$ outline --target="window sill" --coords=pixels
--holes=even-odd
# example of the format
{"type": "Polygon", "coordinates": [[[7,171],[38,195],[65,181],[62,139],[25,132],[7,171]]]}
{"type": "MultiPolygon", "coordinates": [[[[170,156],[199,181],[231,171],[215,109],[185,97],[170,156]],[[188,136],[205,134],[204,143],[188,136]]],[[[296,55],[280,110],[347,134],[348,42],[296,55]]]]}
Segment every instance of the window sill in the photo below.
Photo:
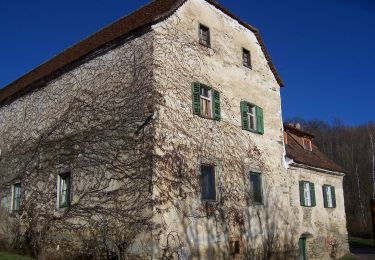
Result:
{"type": "Polygon", "coordinates": [[[60,205],[55,209],[58,211],[64,211],[70,208],[70,205],[60,205]]]}
{"type": "Polygon", "coordinates": [[[9,210],[9,215],[13,217],[15,217],[20,216],[22,212],[19,210],[11,210],[10,212],[9,210]]]}
{"type": "Polygon", "coordinates": [[[199,42],[200,45],[209,49],[212,49],[211,45],[208,45],[200,41],[199,42]]]}
{"type": "Polygon", "coordinates": [[[307,206],[301,205],[301,207],[306,208],[313,208],[317,206],[307,206]]]}
{"type": "Polygon", "coordinates": [[[250,202],[249,202],[247,206],[250,207],[254,207],[261,208],[265,207],[265,204],[264,203],[250,202]]]}
{"type": "Polygon", "coordinates": [[[202,203],[214,204],[219,202],[217,199],[215,200],[201,199],[202,203]]]}
{"type": "Polygon", "coordinates": [[[242,130],[253,133],[260,135],[263,135],[261,134],[257,131],[255,130],[253,130],[249,129],[251,130],[247,129],[242,128],[242,130]]]}
{"type": "Polygon", "coordinates": [[[221,121],[213,118],[214,117],[209,117],[198,114],[194,114],[204,119],[215,121],[219,121],[217,122],[221,121]]]}

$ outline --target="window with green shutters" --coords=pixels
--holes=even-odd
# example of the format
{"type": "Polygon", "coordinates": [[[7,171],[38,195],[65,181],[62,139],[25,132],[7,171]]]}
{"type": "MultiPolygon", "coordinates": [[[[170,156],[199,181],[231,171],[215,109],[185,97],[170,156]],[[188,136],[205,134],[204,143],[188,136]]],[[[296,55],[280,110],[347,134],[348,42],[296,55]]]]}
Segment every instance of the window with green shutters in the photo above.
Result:
{"type": "Polygon", "coordinates": [[[335,208],[336,206],[336,200],[335,189],[333,186],[327,185],[323,185],[322,187],[323,193],[324,207],[327,208],[335,208]]]}
{"type": "Polygon", "coordinates": [[[299,182],[300,200],[300,205],[303,206],[308,207],[312,207],[316,206],[315,191],[315,184],[307,181],[301,181],[299,182]]]}
{"type": "Polygon", "coordinates": [[[241,113],[241,119],[242,129],[249,131],[256,132],[260,134],[264,134],[264,127],[263,110],[262,108],[255,105],[251,103],[245,101],[241,101],[240,105],[241,113]]]}
{"type": "Polygon", "coordinates": [[[213,119],[218,121],[222,120],[221,119],[220,92],[216,90],[209,86],[197,82],[193,82],[192,85],[193,113],[202,117],[207,118],[213,119]]]}

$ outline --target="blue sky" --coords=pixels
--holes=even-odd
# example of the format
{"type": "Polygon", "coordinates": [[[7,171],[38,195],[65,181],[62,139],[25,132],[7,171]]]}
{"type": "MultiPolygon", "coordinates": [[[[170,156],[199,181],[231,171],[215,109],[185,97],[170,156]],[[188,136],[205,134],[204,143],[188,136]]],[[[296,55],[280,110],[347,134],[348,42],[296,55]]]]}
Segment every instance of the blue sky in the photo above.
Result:
{"type": "MultiPolygon", "coordinates": [[[[306,119],[319,118],[329,121],[334,118],[338,118],[349,124],[355,125],[375,119],[375,85],[374,81],[375,71],[375,0],[261,0],[218,0],[226,7],[241,18],[259,29],[272,59],[285,83],[282,93],[284,119],[298,116],[306,119]]],[[[76,42],[148,2],[147,0],[132,1],[118,0],[70,0],[58,1],[36,0],[1,0],[0,5],[0,86],[2,87],[76,42]]]]}

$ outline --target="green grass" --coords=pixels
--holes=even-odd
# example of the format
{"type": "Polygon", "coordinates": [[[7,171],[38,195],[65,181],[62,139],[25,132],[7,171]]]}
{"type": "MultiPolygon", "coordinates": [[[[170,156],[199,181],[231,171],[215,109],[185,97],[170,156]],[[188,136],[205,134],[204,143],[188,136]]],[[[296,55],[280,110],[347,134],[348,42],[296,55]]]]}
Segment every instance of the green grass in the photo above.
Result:
{"type": "Polygon", "coordinates": [[[367,239],[355,237],[349,237],[349,243],[354,244],[366,246],[374,247],[374,243],[373,239],[367,239]]]}
{"type": "Polygon", "coordinates": [[[15,254],[3,252],[0,252],[0,260],[33,260],[33,258],[28,257],[15,254]]]}
{"type": "Polygon", "coordinates": [[[347,254],[342,257],[338,259],[340,260],[355,260],[356,258],[351,254],[347,254]]]}

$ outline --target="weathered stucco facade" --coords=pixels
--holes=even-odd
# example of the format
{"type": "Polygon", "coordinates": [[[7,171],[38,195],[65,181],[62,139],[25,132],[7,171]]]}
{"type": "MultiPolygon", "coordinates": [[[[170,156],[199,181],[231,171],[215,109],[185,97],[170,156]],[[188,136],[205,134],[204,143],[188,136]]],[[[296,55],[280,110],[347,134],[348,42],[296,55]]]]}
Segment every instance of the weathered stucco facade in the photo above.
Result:
{"type": "Polygon", "coordinates": [[[328,259],[331,248],[322,242],[336,239],[341,243],[337,255],[347,253],[346,228],[341,176],[309,169],[296,164],[286,165],[283,126],[281,111],[280,85],[257,34],[210,1],[200,0],[186,0],[165,18],[106,44],[52,75],[33,91],[6,102],[0,108],[1,192],[9,191],[14,183],[21,182],[23,190],[23,210],[12,218],[22,217],[23,229],[30,233],[36,255],[51,250],[65,251],[73,242],[77,252],[100,256],[101,251],[138,255],[146,259],[216,259],[243,258],[247,259],[294,258],[298,256],[298,241],[301,236],[308,236],[308,258],[328,259]],[[194,115],[192,108],[192,85],[195,81],[211,86],[220,93],[221,117],[219,121],[194,115]],[[313,181],[318,185],[329,184],[336,187],[337,208],[325,210],[318,190],[316,208],[300,207],[298,182],[302,179],[313,181]],[[264,109],[264,135],[241,129],[240,101],[248,101],[264,109]],[[61,167],[72,175],[71,204],[67,209],[56,208],[56,178],[61,167]],[[208,202],[201,199],[200,182],[200,167],[203,163],[215,166],[216,200],[208,202]],[[263,203],[256,205],[249,200],[249,172],[261,173],[263,203]],[[199,43],[198,30],[200,23],[210,28],[211,47],[206,47],[199,43]],[[252,68],[244,67],[242,61],[242,47],[250,51],[252,68]],[[239,249],[235,254],[231,254],[233,243],[238,243],[239,249]]]}
{"type": "Polygon", "coordinates": [[[331,259],[330,255],[340,256],[344,253],[349,251],[347,240],[347,235],[343,191],[342,184],[343,180],[343,176],[333,172],[329,172],[319,169],[307,167],[303,165],[292,165],[288,170],[289,175],[293,177],[290,188],[290,194],[291,196],[290,205],[299,223],[298,230],[300,234],[306,237],[307,241],[307,251],[309,258],[316,259],[331,259]],[[316,207],[300,207],[299,181],[309,181],[315,184],[316,207]],[[335,187],[336,197],[337,204],[335,208],[324,208],[323,193],[322,189],[323,185],[331,185],[335,187]]]}

